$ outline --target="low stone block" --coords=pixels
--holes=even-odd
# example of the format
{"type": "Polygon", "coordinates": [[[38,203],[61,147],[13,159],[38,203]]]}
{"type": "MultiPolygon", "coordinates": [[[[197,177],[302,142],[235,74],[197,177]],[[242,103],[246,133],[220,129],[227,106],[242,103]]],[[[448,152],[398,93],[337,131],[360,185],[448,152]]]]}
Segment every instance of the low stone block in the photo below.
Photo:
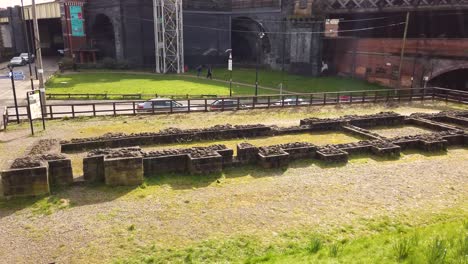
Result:
{"type": "Polygon", "coordinates": [[[284,152],[285,153],[274,155],[270,155],[266,156],[261,153],[258,153],[258,162],[262,167],[266,169],[277,168],[287,167],[289,164],[289,160],[290,156],[288,153],[284,152]]]}
{"type": "Polygon", "coordinates": [[[126,158],[104,159],[104,167],[105,181],[106,185],[113,186],[130,186],[139,185],[143,183],[143,157],[132,157],[130,158],[126,158]]]}
{"type": "Polygon", "coordinates": [[[371,146],[371,149],[372,153],[378,156],[385,157],[399,157],[401,152],[401,147],[397,145],[392,145],[394,146],[383,147],[375,146],[371,146]]]}
{"type": "Polygon", "coordinates": [[[48,173],[48,168],[45,166],[41,167],[30,168],[20,169],[13,169],[4,171],[1,173],[2,179],[3,192],[5,197],[16,197],[35,196],[42,195],[50,193],[48,173]]]}
{"type": "Polygon", "coordinates": [[[49,169],[49,181],[51,186],[60,186],[69,185],[73,183],[73,173],[71,161],[70,159],[65,159],[61,160],[56,160],[48,161],[49,169]]]}
{"type": "Polygon", "coordinates": [[[188,169],[191,174],[203,174],[218,173],[222,172],[223,157],[218,154],[214,156],[204,157],[200,157],[194,158],[189,155],[188,164],[188,169]]]}
{"type": "Polygon", "coordinates": [[[401,150],[415,149],[419,149],[420,148],[420,144],[419,140],[415,139],[410,139],[406,140],[398,140],[391,142],[394,144],[400,146],[401,150]]]}
{"type": "Polygon", "coordinates": [[[233,159],[234,151],[231,149],[227,149],[223,150],[217,150],[216,152],[222,156],[222,163],[223,167],[227,167],[232,165],[233,161],[233,159]]]}
{"type": "Polygon", "coordinates": [[[180,173],[187,172],[187,163],[188,157],[185,153],[184,155],[175,155],[155,157],[147,157],[143,159],[144,175],[146,177],[167,173],[180,173]]]}
{"type": "Polygon", "coordinates": [[[442,140],[432,141],[421,140],[420,142],[420,146],[422,150],[430,152],[445,151],[447,150],[448,143],[446,140],[442,140]]]}
{"type": "Polygon", "coordinates": [[[311,146],[309,147],[305,147],[291,148],[283,149],[288,155],[289,153],[289,159],[292,160],[313,158],[316,152],[316,148],[311,146]]]}
{"type": "Polygon", "coordinates": [[[340,150],[339,151],[329,152],[323,152],[319,150],[316,154],[317,159],[321,160],[325,162],[336,163],[347,163],[348,161],[348,153],[345,152],[340,150]]]}
{"type": "Polygon", "coordinates": [[[255,164],[257,160],[259,149],[256,147],[252,145],[238,144],[237,147],[237,158],[240,163],[245,165],[246,164],[255,164]]]}
{"type": "Polygon", "coordinates": [[[93,183],[101,183],[105,182],[104,165],[104,156],[95,156],[93,157],[87,157],[83,159],[83,169],[84,177],[85,181],[93,183]]]}

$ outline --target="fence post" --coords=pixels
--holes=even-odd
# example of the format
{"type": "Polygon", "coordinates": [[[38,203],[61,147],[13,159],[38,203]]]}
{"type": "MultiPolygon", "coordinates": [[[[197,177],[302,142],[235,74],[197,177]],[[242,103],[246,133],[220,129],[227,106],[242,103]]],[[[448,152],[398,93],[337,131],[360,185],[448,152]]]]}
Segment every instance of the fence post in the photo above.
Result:
{"type": "Polygon", "coordinates": [[[191,101],[192,100],[188,99],[188,111],[190,114],[191,110],[191,101]]]}
{"type": "Polygon", "coordinates": [[[281,96],[281,105],[284,109],[284,96],[281,96]]]}
{"type": "Polygon", "coordinates": [[[205,112],[209,111],[208,110],[207,99],[204,99],[205,108],[205,112]]]}
{"type": "Polygon", "coordinates": [[[53,114],[52,105],[49,105],[49,108],[50,118],[53,119],[53,114]]]}
{"type": "Polygon", "coordinates": [[[297,94],[296,96],[296,106],[298,106],[299,101],[299,97],[297,94]]]}
{"type": "Polygon", "coordinates": [[[113,110],[114,116],[118,115],[116,113],[116,104],[117,103],[113,102],[113,110]]]}
{"type": "Polygon", "coordinates": [[[136,115],[136,108],[135,110],[136,106],[135,108],[136,105],[134,100],[132,103],[133,111],[133,115],[136,115]]]}
{"type": "Polygon", "coordinates": [[[258,99],[258,97],[255,97],[252,102],[252,109],[255,109],[256,103],[256,102],[258,99]]]}
{"type": "Polygon", "coordinates": [[[353,102],[353,94],[351,91],[350,96],[350,104],[354,103],[353,102]]]}
{"type": "Polygon", "coordinates": [[[224,111],[224,98],[222,98],[222,103],[221,101],[222,104],[221,111],[224,111]]]}
{"type": "Polygon", "coordinates": [[[267,99],[267,108],[270,108],[270,96],[268,96],[267,99]]]}
{"type": "Polygon", "coordinates": [[[362,103],[365,103],[366,101],[366,92],[363,92],[362,97],[362,103]]]}
{"type": "Polygon", "coordinates": [[[76,118],[75,117],[74,105],[71,105],[72,109],[72,118],[76,118]]]}
{"type": "Polygon", "coordinates": [[[240,99],[238,96],[237,101],[237,110],[240,110],[240,99]]]}
{"type": "Polygon", "coordinates": [[[323,100],[323,105],[326,105],[327,104],[326,100],[327,102],[327,93],[324,93],[323,100]]]}
{"type": "Polygon", "coordinates": [[[313,105],[313,94],[310,95],[310,100],[309,104],[312,105],[313,105]]]}

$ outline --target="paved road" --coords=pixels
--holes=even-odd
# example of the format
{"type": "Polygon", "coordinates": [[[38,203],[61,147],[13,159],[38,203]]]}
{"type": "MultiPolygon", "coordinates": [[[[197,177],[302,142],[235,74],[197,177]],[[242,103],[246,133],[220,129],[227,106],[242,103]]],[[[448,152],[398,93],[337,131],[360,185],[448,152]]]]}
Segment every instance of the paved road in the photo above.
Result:
{"type": "MultiPolygon", "coordinates": [[[[49,102],[47,109],[48,117],[58,118],[65,117],[92,116],[128,114],[141,113],[152,114],[152,110],[138,111],[138,102],[124,101],[117,101],[105,102],[97,100],[68,100],[62,101],[54,100],[52,104],[49,102]]],[[[221,111],[221,109],[214,110],[209,108],[214,99],[206,99],[207,105],[205,109],[205,100],[190,100],[190,110],[194,112],[197,111],[221,111]]],[[[259,98],[254,108],[281,108],[281,104],[272,99],[269,107],[267,99],[263,98],[259,98]]],[[[307,100],[300,103],[298,106],[323,105],[323,98],[318,97],[313,99],[312,104],[307,100]]],[[[176,100],[183,105],[179,108],[173,108],[173,112],[188,112],[188,100],[176,100]]],[[[252,99],[248,100],[240,99],[241,109],[253,109],[253,104],[252,99]]],[[[363,98],[355,96],[352,101],[353,103],[374,102],[374,97],[367,97],[363,102],[363,98]]],[[[340,99],[340,103],[351,103],[350,98],[343,95],[340,99]]],[[[163,109],[155,109],[155,113],[170,113],[170,108],[163,109]]],[[[337,104],[336,98],[326,98],[326,104],[337,104]]],[[[22,107],[19,112],[22,117],[26,118],[26,108],[22,107]]],[[[383,103],[387,98],[381,97],[377,100],[383,103]]],[[[285,107],[297,107],[294,105],[287,105],[286,103],[285,107]]],[[[14,115],[14,110],[11,108],[10,114],[14,115]]],[[[224,110],[235,110],[227,108],[224,110]]],[[[12,116],[10,120],[15,119],[12,116]]]]}
{"type": "MultiPolygon", "coordinates": [[[[29,69],[28,65],[19,67],[15,67],[14,71],[20,71],[24,72],[25,76],[25,80],[21,81],[15,81],[16,91],[18,102],[20,105],[26,103],[26,92],[31,90],[31,85],[30,80],[29,69]]],[[[14,104],[12,87],[10,79],[5,79],[1,78],[0,81],[0,109],[2,109],[7,105],[12,105],[14,104]]],[[[60,58],[45,58],[43,64],[45,70],[44,74],[45,78],[50,77],[58,68],[57,63],[60,58]]],[[[7,66],[8,62],[3,62],[5,63],[0,63],[0,76],[7,76],[9,72],[7,66]]],[[[38,85],[38,81],[35,78],[35,70],[34,72],[35,63],[32,63],[32,68],[34,81],[34,85],[37,89],[38,85]]]]}

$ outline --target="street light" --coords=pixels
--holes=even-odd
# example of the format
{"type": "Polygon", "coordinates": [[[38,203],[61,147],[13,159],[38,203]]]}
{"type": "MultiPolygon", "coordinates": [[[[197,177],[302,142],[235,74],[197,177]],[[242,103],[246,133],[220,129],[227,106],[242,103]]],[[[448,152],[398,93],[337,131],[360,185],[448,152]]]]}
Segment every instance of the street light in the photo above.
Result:
{"type": "Polygon", "coordinates": [[[12,64],[8,64],[8,66],[7,66],[10,71],[9,75],[11,80],[13,92],[15,107],[15,109],[17,121],[18,125],[20,123],[18,107],[16,93],[14,78],[13,72],[14,66],[12,64]]]}
{"type": "Polygon", "coordinates": [[[260,32],[258,35],[258,38],[256,42],[257,55],[256,72],[255,90],[255,100],[257,100],[258,92],[258,78],[259,64],[260,54],[259,43],[263,38],[265,35],[265,33],[264,32],[260,32]]]}
{"type": "Polygon", "coordinates": [[[227,53],[229,52],[228,67],[228,71],[230,71],[230,97],[232,97],[232,73],[233,69],[232,60],[232,49],[228,49],[224,52],[227,53]]]}

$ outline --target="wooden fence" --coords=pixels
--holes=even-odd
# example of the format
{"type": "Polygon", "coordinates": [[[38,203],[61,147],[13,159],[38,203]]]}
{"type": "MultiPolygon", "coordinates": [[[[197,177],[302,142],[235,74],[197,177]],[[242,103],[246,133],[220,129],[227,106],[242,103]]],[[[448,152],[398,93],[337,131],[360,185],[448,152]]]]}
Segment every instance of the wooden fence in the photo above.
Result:
{"type": "MultiPolygon", "coordinates": [[[[426,100],[452,102],[463,104],[468,104],[468,92],[441,88],[414,88],[412,89],[396,89],[338,92],[310,93],[306,94],[286,95],[273,95],[257,96],[225,97],[213,99],[206,98],[186,99],[178,99],[174,100],[178,105],[170,104],[170,106],[159,108],[153,104],[151,108],[147,108],[143,109],[139,108],[139,104],[145,102],[141,100],[117,101],[52,104],[46,105],[47,113],[45,113],[47,119],[68,118],[73,118],[85,116],[154,114],[164,114],[218,111],[249,110],[254,109],[268,109],[292,107],[325,106],[323,105],[350,104],[375,103],[401,102],[422,101],[426,100]],[[220,101],[218,105],[212,104],[216,101],[220,101]]],[[[16,112],[14,107],[9,106],[4,114],[5,126],[10,122],[16,122],[16,112]]],[[[18,108],[20,119],[27,119],[27,106],[20,106],[18,108]]]]}

